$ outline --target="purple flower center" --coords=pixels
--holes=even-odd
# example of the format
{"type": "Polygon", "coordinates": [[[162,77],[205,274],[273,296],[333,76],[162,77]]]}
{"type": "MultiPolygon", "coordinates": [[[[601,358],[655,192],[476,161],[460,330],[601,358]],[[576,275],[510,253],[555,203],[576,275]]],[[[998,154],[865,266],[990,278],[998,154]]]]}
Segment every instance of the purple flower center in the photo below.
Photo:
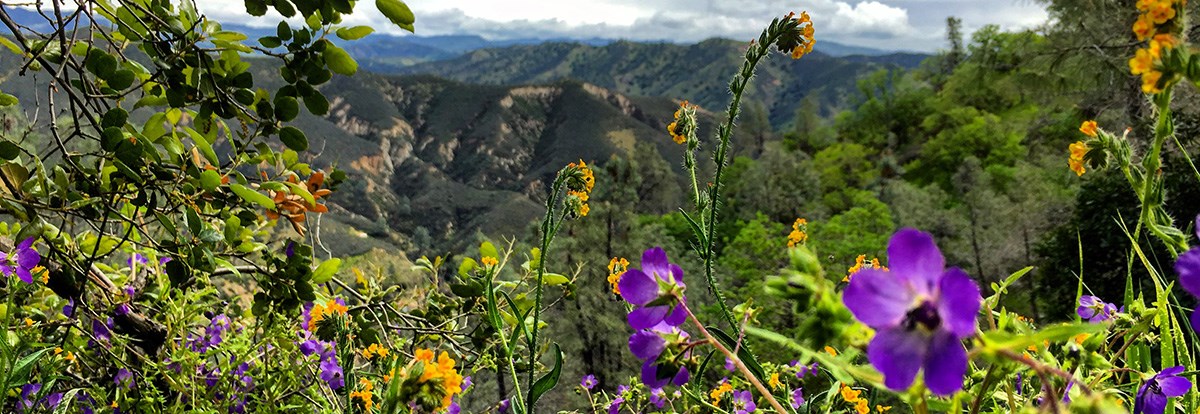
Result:
{"type": "Polygon", "coordinates": [[[909,311],[905,317],[903,324],[906,330],[911,331],[919,326],[928,331],[935,331],[941,324],[941,319],[939,315],[937,307],[929,300],[924,300],[921,305],[909,311]]]}

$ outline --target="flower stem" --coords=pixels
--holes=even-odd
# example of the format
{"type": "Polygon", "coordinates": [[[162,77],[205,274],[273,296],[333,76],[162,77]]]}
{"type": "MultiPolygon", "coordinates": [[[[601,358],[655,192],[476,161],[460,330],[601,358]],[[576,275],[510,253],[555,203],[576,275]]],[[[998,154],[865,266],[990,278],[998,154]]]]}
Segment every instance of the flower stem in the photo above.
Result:
{"type": "MultiPolygon", "coordinates": [[[[530,369],[528,375],[528,384],[532,390],[534,380],[537,350],[538,329],[543,293],[543,282],[545,271],[545,263],[547,259],[550,243],[557,231],[557,227],[552,223],[555,212],[555,207],[558,203],[558,196],[563,186],[565,179],[561,172],[556,177],[552,185],[550,193],[546,203],[547,210],[541,227],[542,237],[537,270],[537,280],[535,286],[535,297],[533,321],[530,340],[528,345],[530,369]]],[[[527,414],[535,414],[534,402],[531,393],[526,397],[527,414]]]]}
{"type": "Polygon", "coordinates": [[[753,375],[737,355],[732,352],[712,336],[682,300],[679,305],[684,309],[688,316],[707,340],[733,362],[738,369],[746,378],[762,395],[778,413],[787,413],[788,411],[776,400],[774,396],[762,383],[755,375],[753,375]]]}

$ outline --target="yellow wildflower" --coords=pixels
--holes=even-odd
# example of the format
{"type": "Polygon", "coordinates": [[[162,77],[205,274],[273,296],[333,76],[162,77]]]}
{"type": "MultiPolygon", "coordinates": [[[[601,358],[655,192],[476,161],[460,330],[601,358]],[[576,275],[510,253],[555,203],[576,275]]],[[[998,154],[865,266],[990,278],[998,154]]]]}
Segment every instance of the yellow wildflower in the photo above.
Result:
{"type": "Polygon", "coordinates": [[[1153,94],[1162,92],[1162,88],[1157,85],[1162,76],[1162,73],[1157,71],[1151,71],[1142,75],[1143,84],[1142,87],[1143,92],[1149,94],[1153,94]]]}
{"type": "Polygon", "coordinates": [[[1139,16],[1133,25],[1132,30],[1139,40],[1144,40],[1152,34],[1154,30],[1154,25],[1150,18],[1144,14],[1139,16]]]}
{"type": "Polygon", "coordinates": [[[1070,153],[1069,160],[1068,159],[1070,169],[1078,175],[1076,176],[1081,176],[1085,172],[1083,156],[1087,154],[1088,148],[1082,141],[1075,142],[1069,146],[1070,153]]]}
{"type": "Polygon", "coordinates": [[[1091,335],[1087,333],[1082,333],[1073,337],[1074,342],[1077,344],[1081,344],[1091,335]]]}
{"type": "Polygon", "coordinates": [[[1093,137],[1097,137],[1098,126],[1097,122],[1093,120],[1084,121],[1079,129],[1079,131],[1088,136],[1093,137]]]}
{"type": "Polygon", "coordinates": [[[496,266],[498,263],[498,259],[494,257],[488,256],[486,256],[481,259],[482,264],[485,266],[489,267],[496,266]]]}
{"type": "Polygon", "coordinates": [[[24,325],[25,323],[26,327],[31,327],[34,325],[34,321],[33,320],[29,318],[25,318],[24,321],[24,325]]]}
{"type": "Polygon", "coordinates": [[[373,385],[371,381],[366,378],[360,379],[360,391],[350,392],[349,397],[351,400],[358,399],[362,401],[364,412],[369,412],[373,410],[374,403],[373,398],[373,385]]]}
{"type": "Polygon", "coordinates": [[[893,407],[889,406],[876,405],[876,411],[879,413],[884,413],[888,411],[893,407]]]}
{"type": "Polygon", "coordinates": [[[1163,24],[1176,17],[1176,13],[1173,1],[1169,0],[1158,0],[1152,4],[1145,14],[1156,24],[1163,24]]]}
{"type": "Polygon", "coordinates": [[[779,373],[772,373],[768,381],[768,385],[772,388],[779,388],[783,385],[779,379],[779,373]]]}
{"type": "Polygon", "coordinates": [[[804,218],[798,218],[793,224],[792,231],[788,236],[788,247],[794,247],[797,245],[805,244],[808,238],[807,233],[807,220],[804,218]]]}
{"type": "Polygon", "coordinates": [[[713,389],[710,393],[710,397],[714,405],[718,405],[723,397],[723,396],[727,394],[733,390],[732,385],[726,381],[721,383],[718,387],[713,389]]]}
{"type": "Polygon", "coordinates": [[[1153,71],[1154,58],[1149,49],[1141,48],[1135,52],[1135,56],[1128,61],[1131,74],[1136,75],[1142,75],[1153,71]]]}
{"type": "Polygon", "coordinates": [[[825,346],[823,350],[829,354],[829,355],[837,357],[838,353],[835,349],[829,346],[825,346]]]}
{"type": "Polygon", "coordinates": [[[620,294],[619,285],[619,281],[621,277],[626,271],[630,263],[627,259],[623,258],[613,257],[610,261],[608,268],[609,275],[608,275],[607,280],[611,287],[613,294],[620,294]]]}
{"type": "Polygon", "coordinates": [[[869,403],[866,399],[859,399],[855,404],[855,409],[858,414],[870,414],[871,410],[869,403]]]}
{"type": "Polygon", "coordinates": [[[845,401],[853,403],[858,401],[860,399],[859,395],[861,394],[861,390],[856,390],[841,383],[840,393],[842,397],[845,401]]]}

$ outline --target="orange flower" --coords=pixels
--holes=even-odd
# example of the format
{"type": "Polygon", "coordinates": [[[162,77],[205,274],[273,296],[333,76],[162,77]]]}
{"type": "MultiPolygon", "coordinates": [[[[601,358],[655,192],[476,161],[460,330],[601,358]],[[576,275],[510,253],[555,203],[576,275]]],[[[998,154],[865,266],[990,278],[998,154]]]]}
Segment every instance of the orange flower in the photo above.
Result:
{"type": "MultiPolygon", "coordinates": [[[[1093,137],[1097,137],[1098,126],[1097,122],[1093,120],[1089,120],[1082,123],[1081,128],[1080,126],[1079,131],[1088,136],[1093,137]]],[[[1074,156],[1075,153],[1072,147],[1072,155],[1074,156]]]]}

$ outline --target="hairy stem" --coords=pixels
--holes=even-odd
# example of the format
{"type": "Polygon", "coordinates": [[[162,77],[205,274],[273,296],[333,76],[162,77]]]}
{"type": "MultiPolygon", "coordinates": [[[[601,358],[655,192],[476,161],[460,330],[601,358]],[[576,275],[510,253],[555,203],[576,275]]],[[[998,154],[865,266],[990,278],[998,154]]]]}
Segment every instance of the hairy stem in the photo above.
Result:
{"type": "Polygon", "coordinates": [[[778,413],[787,413],[788,411],[776,400],[774,396],[758,378],[750,372],[746,366],[736,354],[732,352],[713,337],[683,301],[678,305],[683,308],[688,316],[703,335],[708,341],[734,363],[737,368],[743,375],[760,393],[778,413]]]}

